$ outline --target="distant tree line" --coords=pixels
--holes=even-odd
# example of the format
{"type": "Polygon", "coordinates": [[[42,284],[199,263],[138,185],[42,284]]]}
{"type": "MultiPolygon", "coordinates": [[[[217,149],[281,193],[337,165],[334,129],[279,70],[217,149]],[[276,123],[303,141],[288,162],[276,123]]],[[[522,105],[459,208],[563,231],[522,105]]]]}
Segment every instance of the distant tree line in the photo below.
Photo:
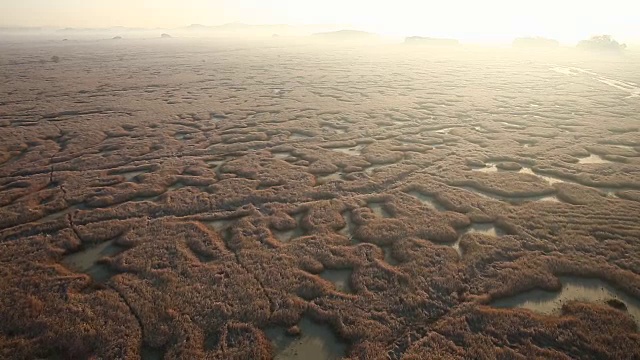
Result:
{"type": "Polygon", "coordinates": [[[576,47],[587,50],[608,51],[621,51],[626,48],[626,44],[621,44],[612,38],[611,35],[597,35],[599,36],[594,36],[587,40],[580,41],[576,47]]]}

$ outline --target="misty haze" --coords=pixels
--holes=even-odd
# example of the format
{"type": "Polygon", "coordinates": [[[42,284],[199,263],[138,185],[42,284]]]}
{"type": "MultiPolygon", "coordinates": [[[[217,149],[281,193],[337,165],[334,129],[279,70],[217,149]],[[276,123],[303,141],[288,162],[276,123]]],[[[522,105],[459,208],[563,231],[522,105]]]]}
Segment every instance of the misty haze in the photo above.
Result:
{"type": "Polygon", "coordinates": [[[514,5],[501,0],[478,3],[460,0],[438,5],[406,0],[394,2],[226,1],[25,1],[18,3],[0,2],[0,359],[552,359],[640,359],[640,34],[630,15],[637,5],[619,0],[599,7],[575,2],[514,5]]]}

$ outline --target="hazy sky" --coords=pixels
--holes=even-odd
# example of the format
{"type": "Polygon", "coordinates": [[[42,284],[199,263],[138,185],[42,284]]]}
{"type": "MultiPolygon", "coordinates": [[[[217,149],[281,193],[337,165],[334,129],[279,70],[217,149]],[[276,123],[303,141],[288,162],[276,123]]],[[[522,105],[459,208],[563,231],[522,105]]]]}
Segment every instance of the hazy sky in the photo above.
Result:
{"type": "Polygon", "coordinates": [[[534,35],[551,37],[567,42],[575,41],[599,33],[611,34],[622,40],[640,39],[640,0],[611,0],[600,2],[589,0],[538,0],[534,1],[500,0],[442,0],[438,1],[408,0],[215,0],[0,0],[0,26],[104,27],[109,26],[176,27],[196,23],[212,25],[234,22],[257,24],[287,23],[292,24],[349,24],[355,28],[391,35],[412,35],[447,36],[470,40],[495,40],[534,35]]]}

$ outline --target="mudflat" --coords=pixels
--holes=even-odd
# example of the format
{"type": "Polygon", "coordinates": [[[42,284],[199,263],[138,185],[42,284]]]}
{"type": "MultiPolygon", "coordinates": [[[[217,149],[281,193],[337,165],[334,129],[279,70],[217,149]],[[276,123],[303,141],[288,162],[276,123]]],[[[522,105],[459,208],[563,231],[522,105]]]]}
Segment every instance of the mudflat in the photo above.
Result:
{"type": "Polygon", "coordinates": [[[309,45],[274,39],[257,44],[172,38],[160,40],[76,41],[0,45],[0,358],[286,359],[567,358],[627,359],[640,357],[639,309],[640,277],[640,59],[634,52],[622,56],[574,55],[563,49],[547,52],[459,47],[309,45]]]}

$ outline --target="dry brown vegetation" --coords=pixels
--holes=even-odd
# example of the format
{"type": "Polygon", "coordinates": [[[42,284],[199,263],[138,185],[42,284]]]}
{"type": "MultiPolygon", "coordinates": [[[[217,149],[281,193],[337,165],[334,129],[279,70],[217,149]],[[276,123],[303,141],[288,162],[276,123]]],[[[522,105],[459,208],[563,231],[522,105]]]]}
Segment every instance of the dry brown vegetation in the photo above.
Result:
{"type": "MultiPolygon", "coordinates": [[[[494,308],[491,301],[535,289],[558,291],[562,274],[601,279],[627,295],[640,300],[640,124],[638,99],[576,70],[550,70],[546,63],[569,64],[565,58],[525,60],[510,52],[500,59],[480,53],[471,61],[454,49],[438,55],[404,47],[387,51],[272,47],[243,48],[233,45],[176,42],[117,43],[107,45],[73,44],[5,47],[0,56],[4,90],[0,108],[0,359],[63,358],[269,359],[279,352],[264,330],[283,328],[292,336],[306,336],[298,325],[305,318],[328,326],[348,347],[342,356],[357,359],[505,359],[546,358],[617,359],[640,358],[638,323],[620,302],[568,302],[559,313],[545,315],[518,308],[494,308]],[[95,255],[91,271],[71,267],[65,259],[109,242],[107,252],[95,255]],[[59,63],[33,66],[28,58],[67,53],[59,63]],[[499,236],[469,230],[479,223],[496,227],[499,236]],[[345,286],[332,283],[329,272],[347,282],[345,286]]],[[[626,63],[610,58],[607,62],[571,63],[625,81],[640,83],[626,63]]]]}

